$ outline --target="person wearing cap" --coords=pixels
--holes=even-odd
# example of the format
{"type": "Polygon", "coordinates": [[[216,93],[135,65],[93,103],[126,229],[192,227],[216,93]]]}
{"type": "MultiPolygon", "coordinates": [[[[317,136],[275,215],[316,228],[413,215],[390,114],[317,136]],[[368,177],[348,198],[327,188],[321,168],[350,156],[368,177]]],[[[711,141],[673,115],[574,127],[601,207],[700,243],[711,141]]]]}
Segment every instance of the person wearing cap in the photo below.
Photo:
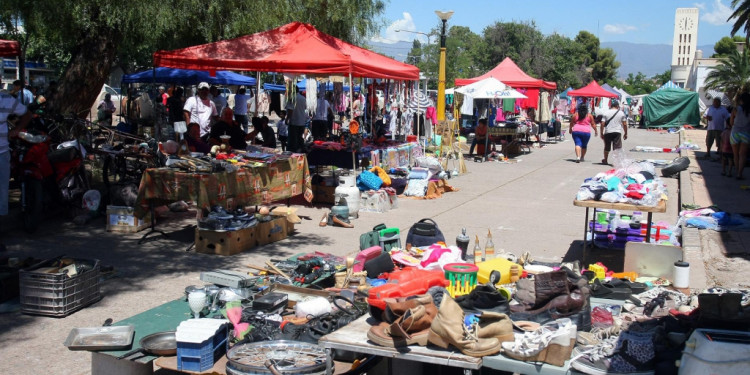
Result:
{"type": "Polygon", "coordinates": [[[603,114],[600,124],[600,133],[605,145],[602,164],[608,164],[608,156],[610,151],[622,148],[622,140],[627,138],[627,116],[620,108],[618,100],[612,100],[610,104],[610,109],[603,114]]]}
{"type": "Polygon", "coordinates": [[[210,132],[211,126],[211,121],[217,119],[218,115],[218,112],[214,103],[209,98],[209,85],[205,82],[201,82],[198,86],[198,91],[196,96],[192,96],[186,100],[183,110],[186,123],[198,123],[200,127],[200,138],[206,138],[210,132]]]}

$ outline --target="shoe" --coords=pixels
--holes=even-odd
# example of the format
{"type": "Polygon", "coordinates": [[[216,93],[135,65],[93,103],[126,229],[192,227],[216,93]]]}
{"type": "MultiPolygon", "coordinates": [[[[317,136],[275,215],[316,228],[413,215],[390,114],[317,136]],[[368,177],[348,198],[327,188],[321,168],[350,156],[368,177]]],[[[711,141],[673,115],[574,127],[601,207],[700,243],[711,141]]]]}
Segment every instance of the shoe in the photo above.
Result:
{"type": "Polygon", "coordinates": [[[402,347],[416,344],[422,346],[426,346],[428,342],[429,329],[437,311],[433,304],[432,309],[426,309],[424,305],[420,305],[408,310],[404,314],[391,324],[384,322],[370,328],[367,334],[368,339],[378,345],[388,347],[402,347]]]}
{"type": "Polygon", "coordinates": [[[323,227],[327,226],[328,218],[328,214],[324,214],[319,223],[320,228],[321,227],[323,227]]]}
{"type": "Polygon", "coordinates": [[[653,333],[625,331],[619,336],[610,337],[594,347],[582,348],[576,348],[573,352],[574,356],[570,361],[571,367],[586,374],[598,375],[602,374],[626,374],[647,375],[654,374],[654,366],[656,357],[653,333]]]}
{"type": "Polygon", "coordinates": [[[483,284],[478,286],[467,295],[456,296],[455,300],[465,313],[479,313],[490,312],[506,314],[510,311],[509,306],[509,301],[491,284],[483,284]]]}
{"type": "Polygon", "coordinates": [[[382,315],[382,321],[386,322],[390,324],[395,322],[400,317],[404,315],[408,310],[421,305],[429,306],[436,311],[438,310],[433,301],[433,297],[429,294],[420,295],[407,297],[389,298],[383,299],[383,302],[387,305],[382,315]]]}
{"type": "Polygon", "coordinates": [[[576,325],[572,323],[570,319],[559,319],[544,325],[534,331],[516,335],[516,339],[512,342],[506,342],[502,344],[503,354],[511,358],[523,361],[546,362],[558,366],[562,366],[565,361],[569,359],[575,344],[575,339],[577,330],[576,325]]]}
{"type": "Polygon", "coordinates": [[[349,219],[342,219],[340,216],[336,215],[332,215],[331,218],[332,221],[334,226],[338,226],[346,228],[354,228],[353,224],[349,223],[349,219]]]}
{"type": "Polygon", "coordinates": [[[554,298],[561,295],[565,295],[570,293],[568,279],[565,271],[555,271],[538,274],[534,277],[535,300],[534,309],[539,308],[545,305],[554,298]]]}
{"type": "Polygon", "coordinates": [[[602,159],[601,162],[602,165],[608,165],[608,163],[606,159],[602,159]]]}
{"type": "Polygon", "coordinates": [[[578,163],[580,163],[580,158],[578,157],[577,156],[575,162],[578,163]]]}
{"type": "Polygon", "coordinates": [[[497,338],[500,343],[514,341],[513,325],[509,317],[505,313],[487,312],[482,312],[478,322],[476,326],[478,338],[497,338]]]}
{"type": "Polygon", "coordinates": [[[428,339],[429,343],[445,349],[452,345],[464,354],[473,357],[481,357],[498,353],[501,347],[500,342],[495,338],[479,339],[475,333],[469,331],[464,324],[464,314],[460,307],[453,299],[448,296],[444,296],[440,304],[438,314],[433,321],[429,330],[428,339]]]}

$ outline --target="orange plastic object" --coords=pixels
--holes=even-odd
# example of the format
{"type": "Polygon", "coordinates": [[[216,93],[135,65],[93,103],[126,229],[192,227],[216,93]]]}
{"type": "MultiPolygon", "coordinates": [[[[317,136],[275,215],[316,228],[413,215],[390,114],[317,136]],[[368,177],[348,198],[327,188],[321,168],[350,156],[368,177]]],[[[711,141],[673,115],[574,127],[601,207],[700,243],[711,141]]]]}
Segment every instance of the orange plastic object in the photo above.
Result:
{"type": "Polygon", "coordinates": [[[622,272],[618,273],[613,273],[612,277],[620,279],[628,279],[632,282],[634,282],[638,278],[638,274],[635,272],[622,272]]]}
{"type": "MultiPolygon", "coordinates": [[[[422,270],[412,267],[390,273],[389,278],[386,284],[380,286],[374,287],[369,290],[367,301],[372,308],[378,309],[382,312],[385,308],[385,298],[392,298],[412,296],[426,293],[428,289],[435,286],[448,287],[450,282],[445,278],[443,271],[438,270],[434,271],[422,270]]],[[[380,319],[380,314],[374,314],[371,308],[371,314],[376,318],[380,319]]]]}

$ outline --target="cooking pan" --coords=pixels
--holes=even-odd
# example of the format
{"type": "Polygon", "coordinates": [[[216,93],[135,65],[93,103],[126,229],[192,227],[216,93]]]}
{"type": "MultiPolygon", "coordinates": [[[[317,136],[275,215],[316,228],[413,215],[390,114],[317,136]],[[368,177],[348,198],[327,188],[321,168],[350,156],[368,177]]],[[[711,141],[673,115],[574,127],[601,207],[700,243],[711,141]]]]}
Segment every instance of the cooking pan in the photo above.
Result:
{"type": "Polygon", "coordinates": [[[137,353],[141,353],[145,355],[164,356],[170,356],[175,355],[177,351],[177,347],[175,331],[167,331],[165,332],[160,332],[148,335],[142,338],[139,342],[140,348],[131,351],[117,358],[118,360],[129,357],[137,353]]]}

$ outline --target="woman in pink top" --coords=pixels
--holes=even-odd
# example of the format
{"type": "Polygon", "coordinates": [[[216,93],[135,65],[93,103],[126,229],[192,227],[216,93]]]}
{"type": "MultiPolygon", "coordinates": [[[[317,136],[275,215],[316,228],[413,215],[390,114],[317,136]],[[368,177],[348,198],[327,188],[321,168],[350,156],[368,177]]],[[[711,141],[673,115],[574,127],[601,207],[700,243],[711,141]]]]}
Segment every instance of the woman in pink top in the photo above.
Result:
{"type": "Polygon", "coordinates": [[[576,163],[583,161],[586,153],[588,143],[591,136],[591,130],[593,129],[595,137],[598,135],[593,116],[588,113],[588,109],[585,103],[578,106],[577,111],[572,117],[570,121],[570,131],[575,144],[576,163]]]}

